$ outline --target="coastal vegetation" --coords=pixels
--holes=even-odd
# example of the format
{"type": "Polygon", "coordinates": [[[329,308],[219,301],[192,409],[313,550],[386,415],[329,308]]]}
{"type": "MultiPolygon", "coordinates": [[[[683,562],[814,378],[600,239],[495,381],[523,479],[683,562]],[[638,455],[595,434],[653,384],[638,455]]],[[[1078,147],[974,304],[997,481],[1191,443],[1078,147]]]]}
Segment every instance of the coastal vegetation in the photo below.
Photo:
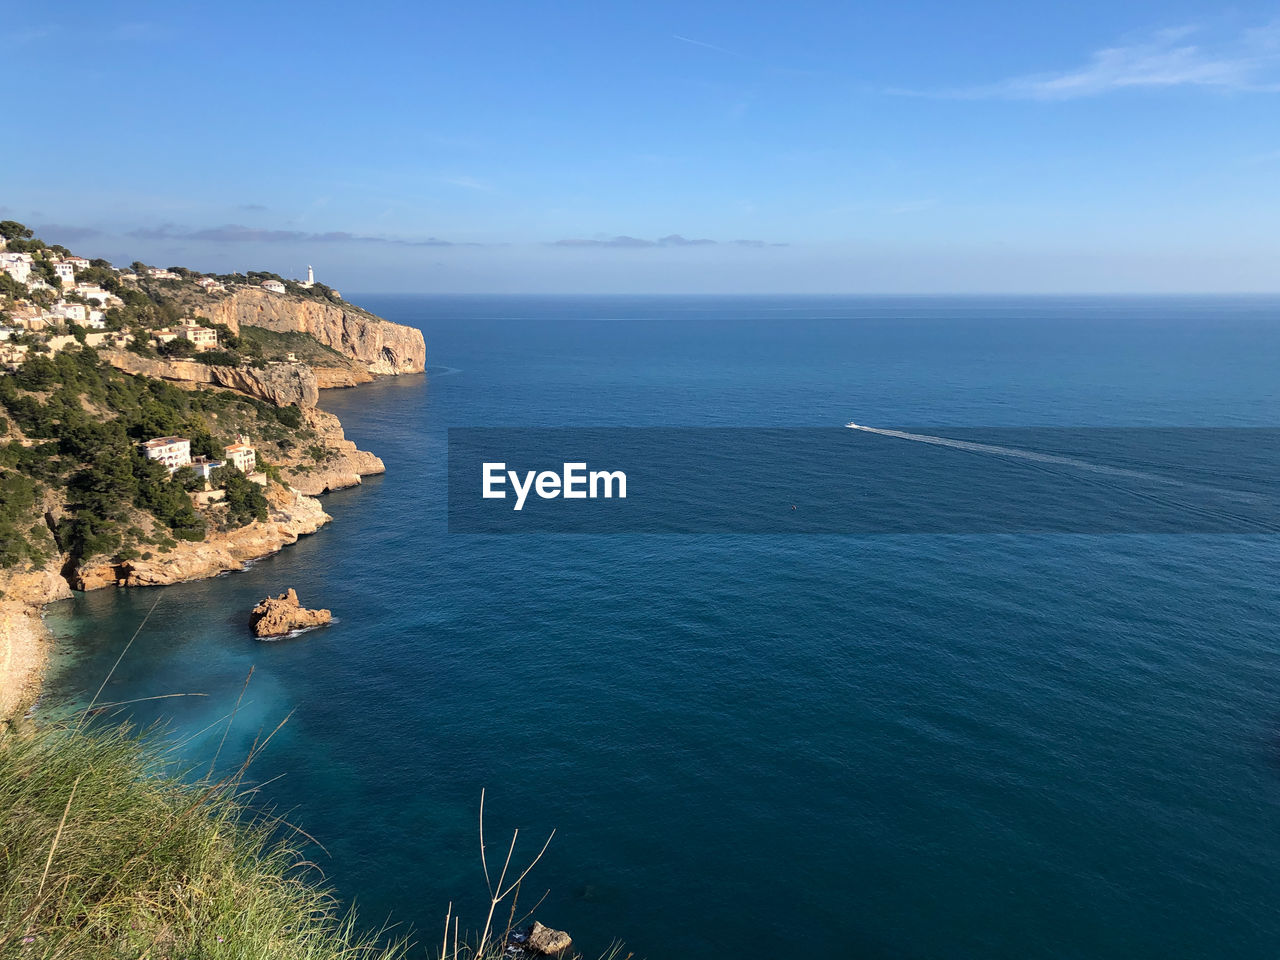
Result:
{"type": "Polygon", "coordinates": [[[19,719],[35,697],[47,652],[39,605],[77,590],[128,584],[159,584],[214,575],[275,551],[330,519],[310,495],[349,485],[383,469],[382,462],[345,439],[337,419],[315,407],[318,387],[359,384],[379,373],[421,372],[425,361],[421,335],[347,304],[329,287],[285,281],[286,295],[260,287],[276,274],[236,274],[216,279],[182,267],[117,269],[105,260],[76,257],[13,220],[0,225],[0,559],[0,956],[63,958],[394,960],[409,955],[404,940],[357,926],[305,855],[298,830],[253,808],[254,792],[242,778],[249,762],[227,778],[198,777],[173,765],[162,740],[86,716],[71,723],[33,723],[19,719]],[[251,327],[264,302],[277,329],[251,327]]]}
{"type": "Polygon", "coordinates": [[[400,960],[410,955],[407,943],[376,931],[359,933],[354,913],[346,911],[302,852],[303,835],[280,820],[249,808],[252,791],[242,779],[250,759],[229,777],[183,779],[157,741],[120,726],[91,726],[72,721],[0,736],[0,956],[97,960],[146,957],[260,960],[400,960]]]}
{"type": "Polygon", "coordinates": [[[420,332],[382,321],[320,284],[285,280],[274,273],[254,272],[216,277],[178,266],[161,269],[136,261],[125,269],[104,260],[73,256],[66,247],[46,243],[17,221],[0,221],[0,515],[0,597],[45,599],[58,595],[57,579],[82,590],[128,581],[154,583],[212,575],[312,532],[329,518],[305,497],[359,483],[361,477],[384,470],[380,460],[346,440],[336,419],[316,408],[319,388],[367,383],[374,375],[422,371],[425,351],[420,332]],[[250,476],[219,464],[227,455],[250,476]],[[174,443],[141,447],[170,436],[174,443]],[[189,457],[199,463],[179,470],[189,457]]]}
{"type": "MultiPolygon", "coordinates": [[[[254,808],[255,790],[246,779],[248,769],[275,734],[259,739],[240,766],[225,775],[203,774],[178,769],[161,737],[79,714],[64,720],[0,733],[0,955],[45,960],[133,960],[144,957],[159,960],[405,960],[435,955],[442,960],[498,960],[547,954],[577,960],[568,934],[540,925],[517,928],[517,901],[521,887],[552,839],[521,870],[512,863],[518,830],[501,864],[485,860],[483,792],[479,818],[483,873],[489,884],[489,909],[483,931],[467,940],[449,906],[442,943],[432,951],[414,944],[411,935],[394,929],[366,929],[327,885],[322,870],[307,856],[316,841],[295,825],[254,808]]],[[[600,960],[618,960],[623,954],[615,943],[600,960]]]]}
{"type": "Polygon", "coordinates": [[[66,349],[51,357],[33,356],[10,376],[0,377],[0,403],[4,417],[0,439],[0,566],[10,566],[25,559],[39,563],[59,549],[74,561],[100,555],[128,557],[136,551],[167,550],[178,540],[202,540],[211,522],[226,530],[267,518],[267,502],[261,487],[230,466],[219,468],[212,480],[226,491],[223,503],[213,511],[198,512],[181,477],[174,484],[163,466],[141,454],[140,440],[176,434],[191,439],[191,454],[221,460],[224,447],[242,432],[267,440],[293,443],[302,430],[300,411],[224,391],[186,390],[151,378],[126,375],[104,363],[93,349],[66,349]]]}

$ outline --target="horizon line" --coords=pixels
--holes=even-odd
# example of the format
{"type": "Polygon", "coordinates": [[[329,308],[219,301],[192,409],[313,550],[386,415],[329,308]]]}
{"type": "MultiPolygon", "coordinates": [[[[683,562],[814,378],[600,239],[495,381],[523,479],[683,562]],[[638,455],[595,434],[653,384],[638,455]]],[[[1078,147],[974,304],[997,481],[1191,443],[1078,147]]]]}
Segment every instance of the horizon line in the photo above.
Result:
{"type": "Polygon", "coordinates": [[[609,291],[604,292],[564,291],[515,291],[493,292],[461,291],[395,291],[353,290],[343,298],[349,301],[361,296],[438,296],[461,297],[465,296],[556,297],[625,296],[672,297],[1002,297],[1184,297],[1280,297],[1280,289],[1272,290],[1206,291],[967,291],[941,291],[921,292],[899,291],[842,291],[816,292],[808,291],[734,292],[730,291],[696,292],[609,291]]]}

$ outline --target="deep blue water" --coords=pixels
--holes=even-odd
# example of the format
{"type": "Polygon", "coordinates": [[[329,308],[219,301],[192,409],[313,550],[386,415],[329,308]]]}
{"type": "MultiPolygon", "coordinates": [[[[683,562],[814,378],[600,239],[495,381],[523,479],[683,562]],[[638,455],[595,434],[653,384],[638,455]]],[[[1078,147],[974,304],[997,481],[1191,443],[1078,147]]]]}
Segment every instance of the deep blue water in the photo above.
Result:
{"type": "MultiPolygon", "coordinates": [[[[198,692],[129,708],[140,723],[165,718],[176,735],[194,734],[228,713],[251,666],[256,670],[226,752],[241,756],[256,734],[296,711],[255,769],[265,798],[325,844],[327,874],[375,923],[388,916],[435,933],[451,900],[474,927],[483,922],[484,892],[475,836],[478,793],[487,787],[491,846],[515,825],[529,854],[553,826],[559,832],[524,892],[544,922],[568,929],[591,956],[617,937],[646,958],[816,954],[876,958],[1064,958],[1275,957],[1280,946],[1280,601],[1273,536],[484,536],[446,532],[446,428],[491,425],[833,426],[848,422],[925,426],[1275,426],[1280,424],[1280,299],[397,298],[366,296],[362,304],[426,332],[430,373],[323,395],[355,441],[385,458],[387,476],[325,498],[332,525],[242,574],[154,591],[103,591],[56,606],[50,616],[69,658],[44,702],[51,706],[94,690],[156,597],[161,601],[103,696],[109,701],[198,692]],[[273,645],[249,640],[244,619],[255,600],[288,587],[339,616],[336,626],[273,645]]],[[[222,732],[214,728],[182,748],[207,764],[222,732]]]]}

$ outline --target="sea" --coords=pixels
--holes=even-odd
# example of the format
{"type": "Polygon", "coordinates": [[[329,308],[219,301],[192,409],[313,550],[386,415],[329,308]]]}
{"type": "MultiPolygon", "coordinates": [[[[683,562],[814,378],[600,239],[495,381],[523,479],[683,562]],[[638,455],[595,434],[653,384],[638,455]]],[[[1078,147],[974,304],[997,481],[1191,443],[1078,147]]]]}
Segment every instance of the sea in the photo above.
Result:
{"type": "MultiPolygon", "coordinates": [[[[513,865],[523,869],[555,835],[520,889],[515,913],[567,931],[588,958],[622,940],[625,954],[662,960],[740,955],[914,958],[1151,960],[1178,957],[1275,958],[1280,951],[1280,542],[1274,534],[960,532],[944,534],[705,533],[471,533],[449,526],[449,429],[467,427],[840,427],[849,421],[889,428],[1273,428],[1280,425],[1280,297],[476,297],[364,295],[357,302],[426,336],[428,372],[321,395],[354,442],[384,458],[387,474],[323,497],[333,523],[241,573],[158,589],[94,591],[49,608],[59,658],[39,710],[47,717],[95,701],[168,741],[176,763],[193,777],[239,759],[284,721],[252,768],[256,803],[306,830],[308,851],[369,928],[389,923],[438,945],[447,910],[476,931],[489,908],[478,831],[482,790],[489,869],[496,873],[518,829],[513,865]],[[275,643],[251,639],[246,616],[258,599],[290,588],[336,615],[334,625],[275,643]]],[[[925,482],[934,448],[918,448],[925,482]]],[[[936,450],[939,482],[953,460],[936,450]]]]}

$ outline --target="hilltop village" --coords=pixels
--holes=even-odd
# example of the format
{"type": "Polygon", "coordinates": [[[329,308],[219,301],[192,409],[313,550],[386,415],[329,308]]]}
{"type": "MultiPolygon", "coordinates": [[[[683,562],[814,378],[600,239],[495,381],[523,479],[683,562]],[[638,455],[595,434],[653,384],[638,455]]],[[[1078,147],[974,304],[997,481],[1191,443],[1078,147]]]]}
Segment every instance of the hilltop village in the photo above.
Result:
{"type": "Polygon", "coordinates": [[[146,355],[153,350],[166,357],[185,357],[219,348],[219,332],[216,326],[193,316],[159,328],[148,328],[136,309],[158,301],[148,294],[148,283],[168,283],[168,292],[175,292],[187,283],[210,297],[226,293],[229,287],[256,286],[273,294],[307,293],[339,303],[341,296],[336,290],[315,282],[313,270],[309,265],[307,281],[290,281],[271,273],[226,276],[204,275],[181,267],[159,268],[136,262],[127,268],[115,268],[108,261],[75,256],[64,246],[46,244],[32,236],[33,231],[14,221],[0,221],[0,298],[7,303],[0,321],[0,363],[12,372],[32,353],[52,354],[76,343],[96,348],[106,346],[124,349],[142,340],[135,352],[146,355]]]}
{"type": "MultiPolygon", "coordinates": [[[[124,269],[42,241],[19,222],[0,221],[0,653],[13,663],[14,637],[43,637],[39,606],[77,590],[170,583],[218,574],[280,549],[329,520],[315,496],[383,471],[381,459],[347,441],[338,420],[318,407],[321,389],[354,386],[380,376],[423,372],[426,350],[420,331],[378,319],[313,278],[298,282],[270,273],[211,275],[179,267],[159,268],[136,262],[124,269]]],[[[0,677],[0,721],[22,700],[20,678],[0,677]]]]}

